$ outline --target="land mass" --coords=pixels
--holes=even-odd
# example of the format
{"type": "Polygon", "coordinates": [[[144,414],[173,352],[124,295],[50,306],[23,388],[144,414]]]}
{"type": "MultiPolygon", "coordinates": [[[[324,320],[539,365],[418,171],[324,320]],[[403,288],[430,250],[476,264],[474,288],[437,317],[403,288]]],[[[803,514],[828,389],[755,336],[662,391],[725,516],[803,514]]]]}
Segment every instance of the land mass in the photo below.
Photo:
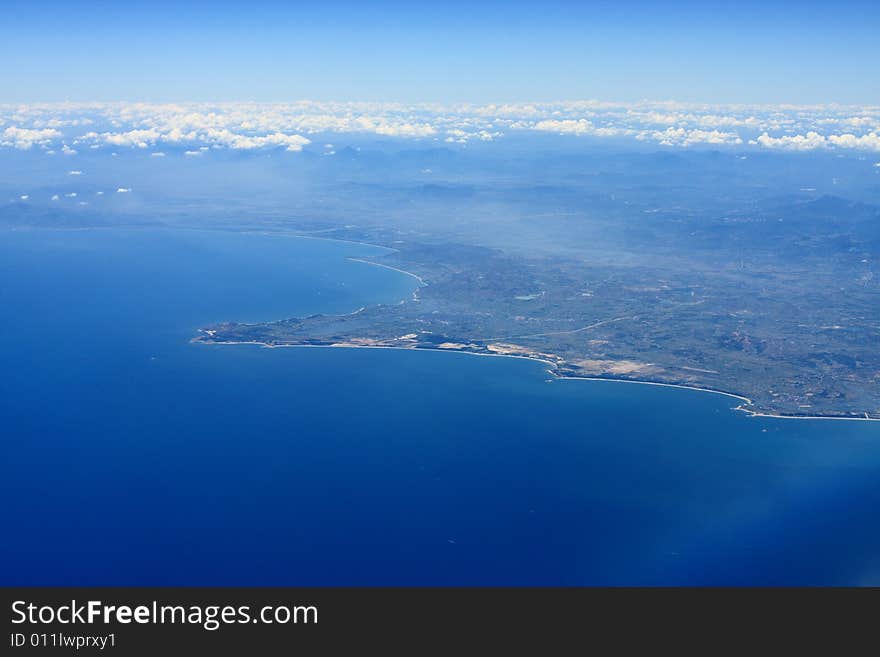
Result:
{"type": "Polygon", "coordinates": [[[558,140],[503,140],[488,148],[404,147],[391,141],[355,143],[326,154],[303,152],[290,157],[243,158],[221,151],[199,160],[207,168],[195,175],[191,158],[166,158],[161,175],[141,158],[114,158],[113,179],[89,189],[78,179],[22,197],[15,182],[0,185],[13,201],[0,206],[0,229],[170,226],[180,228],[271,232],[363,242],[395,249],[357,265],[390,267],[419,276],[417,294],[398,303],[368,307],[350,315],[302,317],[254,325],[232,323],[204,327],[199,342],[255,342],[268,345],[336,345],[415,348],[544,359],[559,376],[634,380],[719,390],[742,396],[744,410],[797,417],[880,418],[880,163],[854,152],[769,153],[746,150],[606,150],[583,142],[561,149],[558,140]],[[139,180],[137,188],[162,185],[163,194],[97,194],[125,180],[139,180]],[[270,181],[257,194],[254,180],[270,181]]]}
{"type": "Polygon", "coordinates": [[[255,324],[223,323],[204,327],[194,341],[204,343],[254,343],[270,346],[328,346],[424,349],[529,358],[547,362],[555,376],[638,381],[712,390],[740,397],[739,410],[761,415],[880,419],[880,355],[874,291],[862,286],[842,293],[828,281],[837,273],[806,263],[795,269],[753,260],[748,267],[739,262],[712,269],[637,263],[554,255],[533,257],[473,244],[417,241],[402,232],[374,231],[366,233],[348,229],[320,233],[327,237],[368,241],[395,248],[386,255],[357,260],[365,265],[391,267],[416,276],[418,287],[411,297],[394,304],[368,306],[346,315],[316,315],[255,324]]]}

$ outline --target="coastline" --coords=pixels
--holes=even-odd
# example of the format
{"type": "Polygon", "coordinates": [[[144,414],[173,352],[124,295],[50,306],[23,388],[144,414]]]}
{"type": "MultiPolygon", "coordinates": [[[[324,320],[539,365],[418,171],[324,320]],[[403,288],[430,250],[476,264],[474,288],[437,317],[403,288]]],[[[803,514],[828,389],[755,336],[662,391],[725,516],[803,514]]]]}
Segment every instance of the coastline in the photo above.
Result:
{"type": "MultiPolygon", "coordinates": [[[[467,354],[473,356],[516,358],[540,362],[549,366],[547,373],[559,380],[599,381],[668,387],[716,394],[733,398],[743,402],[731,409],[744,413],[749,417],[804,420],[833,420],[871,422],[880,422],[880,418],[870,417],[866,411],[863,416],[813,415],[787,414],[764,412],[744,407],[755,403],[750,399],[742,395],[723,390],[690,385],[604,376],[575,376],[559,374],[557,370],[558,363],[542,358],[525,355],[475,352],[463,350],[428,348],[413,346],[328,344],[272,344],[256,341],[233,341],[203,340],[196,336],[191,342],[226,345],[247,344],[270,348],[287,348],[296,347],[386,349],[426,351],[467,354]]],[[[294,232],[250,231],[268,235],[283,235],[289,237],[346,243],[382,249],[390,253],[399,252],[396,248],[382,245],[330,237],[325,237],[294,232]]],[[[385,268],[415,278],[421,287],[429,285],[419,276],[406,270],[377,262],[355,257],[348,257],[347,260],[385,268]]],[[[412,292],[413,299],[418,299],[418,288],[412,292]]],[[[349,314],[360,312],[365,308],[361,308],[349,314]]],[[[616,321],[624,318],[616,318],[608,321],[616,321]]]]}
{"type": "Polygon", "coordinates": [[[422,287],[427,286],[427,283],[420,276],[402,269],[388,265],[364,259],[352,257],[348,257],[347,260],[351,261],[380,267],[401,273],[414,278],[419,282],[422,287]]]}
{"type": "MultiPolygon", "coordinates": [[[[210,339],[205,340],[198,336],[189,341],[193,343],[226,345],[247,344],[268,348],[317,347],[391,349],[429,351],[510,358],[517,358],[541,362],[551,366],[546,371],[558,380],[574,380],[600,381],[669,387],[724,395],[743,402],[732,409],[744,413],[750,417],[803,420],[836,420],[870,422],[880,422],[880,417],[872,417],[866,412],[862,415],[847,415],[788,414],[765,412],[744,407],[754,402],[745,396],[727,391],[691,385],[605,376],[574,376],[558,374],[556,370],[557,362],[525,355],[485,353],[471,351],[417,347],[399,347],[387,345],[282,344],[272,344],[256,341],[224,341],[211,339],[211,334],[199,328],[200,333],[206,333],[210,339]]],[[[260,235],[270,237],[278,236],[299,239],[307,239],[363,246],[382,250],[388,253],[399,252],[397,248],[378,244],[334,237],[327,237],[288,230],[238,230],[225,228],[182,225],[159,224],[149,224],[74,226],[13,226],[6,228],[12,232],[25,231],[78,232],[120,230],[133,232],[155,230],[232,233],[260,235]]],[[[422,287],[429,285],[419,275],[399,268],[373,261],[349,256],[347,260],[389,269],[416,279],[422,287]]],[[[364,311],[362,307],[345,314],[352,315],[364,311]]],[[[417,297],[418,288],[412,292],[417,297]]]]}
{"type": "Polygon", "coordinates": [[[252,345],[270,349],[281,348],[324,348],[347,349],[385,349],[428,352],[453,353],[482,357],[513,358],[543,363],[549,366],[546,372],[558,380],[591,381],[657,386],[704,392],[728,397],[744,402],[730,409],[744,413],[749,417],[753,417],[794,420],[831,420],[873,422],[880,422],[880,418],[852,416],[778,414],[743,408],[747,404],[753,404],[752,400],[739,394],[717,389],[681,384],[632,379],[608,377],[560,375],[556,372],[557,363],[543,358],[538,358],[525,355],[486,353],[462,350],[428,348],[413,346],[330,344],[272,344],[256,341],[233,341],[203,340],[200,336],[192,339],[190,343],[224,345],[252,345]]]}

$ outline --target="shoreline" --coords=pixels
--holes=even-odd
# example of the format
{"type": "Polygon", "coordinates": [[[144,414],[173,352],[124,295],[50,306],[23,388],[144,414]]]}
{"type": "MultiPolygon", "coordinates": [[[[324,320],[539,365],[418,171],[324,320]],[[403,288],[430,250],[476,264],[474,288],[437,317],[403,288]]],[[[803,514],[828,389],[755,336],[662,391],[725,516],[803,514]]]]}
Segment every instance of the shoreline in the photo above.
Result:
{"type": "Polygon", "coordinates": [[[411,272],[385,264],[359,258],[352,257],[348,257],[347,260],[352,262],[356,262],[380,267],[401,273],[416,279],[422,287],[429,285],[421,277],[411,272]]]}
{"type": "Polygon", "coordinates": [[[387,349],[409,351],[452,353],[483,357],[511,358],[543,363],[550,366],[546,372],[558,380],[609,382],[656,386],[716,394],[732,398],[744,402],[730,409],[744,413],[749,417],[754,417],[793,420],[830,420],[872,422],[880,422],[880,418],[851,416],[777,414],[748,409],[744,405],[753,403],[751,399],[735,393],[709,388],[680,384],[620,378],[588,376],[574,376],[558,374],[555,370],[557,364],[550,360],[523,355],[486,353],[460,350],[378,345],[316,344],[272,344],[256,341],[233,341],[203,340],[198,337],[190,339],[190,343],[222,345],[252,345],[270,349],[283,348],[387,349]]]}
{"type": "MultiPolygon", "coordinates": [[[[551,367],[547,372],[557,380],[574,380],[599,381],[668,387],[712,393],[737,399],[745,403],[732,408],[753,417],[804,420],[836,420],[870,422],[880,422],[880,417],[870,417],[866,411],[863,416],[803,415],[771,413],[744,408],[744,404],[753,404],[752,400],[744,396],[722,390],[689,385],[610,377],[560,375],[555,370],[557,363],[545,359],[513,354],[499,354],[447,349],[437,349],[417,347],[401,347],[378,345],[344,345],[272,344],[256,341],[234,341],[204,340],[197,337],[190,339],[191,343],[227,345],[253,345],[269,348],[282,348],[299,347],[393,349],[416,351],[431,351],[468,354],[474,356],[488,356],[523,359],[545,363],[551,367]]],[[[29,231],[55,231],[64,232],[122,230],[133,231],[158,230],[229,233],[316,240],[363,246],[387,251],[384,255],[400,251],[396,247],[335,237],[328,237],[299,232],[294,230],[238,229],[216,226],[171,225],[160,222],[156,224],[135,224],[76,226],[41,226],[27,225],[6,227],[10,232],[29,231]]],[[[428,285],[420,276],[402,269],[377,262],[349,256],[347,260],[389,269],[416,279],[422,287],[428,285]]],[[[363,311],[363,307],[346,314],[356,314],[363,311]]],[[[418,287],[413,293],[413,297],[417,298],[418,287]]],[[[198,329],[200,333],[207,333],[202,329],[198,329]]]]}
{"type": "MultiPolygon", "coordinates": [[[[549,365],[547,373],[559,380],[599,381],[668,387],[723,395],[744,402],[730,409],[744,413],[749,417],[806,420],[833,420],[871,422],[880,422],[880,418],[870,417],[866,411],[863,416],[802,415],[770,413],[745,408],[745,404],[754,404],[752,400],[742,395],[722,390],[697,386],[632,379],[589,376],[570,376],[557,373],[557,363],[546,359],[514,354],[500,354],[444,349],[374,345],[346,345],[272,344],[256,341],[207,341],[194,338],[190,342],[228,345],[247,344],[270,348],[313,347],[322,348],[337,348],[388,349],[468,354],[474,356],[514,358],[540,362],[549,365]]],[[[284,231],[252,231],[267,235],[279,235],[303,239],[311,239],[352,244],[382,249],[390,253],[399,252],[397,248],[371,243],[284,231]]],[[[348,257],[347,260],[381,267],[401,273],[416,279],[422,288],[428,285],[421,277],[411,272],[392,266],[356,257],[348,257]]],[[[413,293],[413,298],[418,299],[418,287],[413,293]]],[[[350,314],[355,314],[364,309],[361,308],[350,314]]]]}

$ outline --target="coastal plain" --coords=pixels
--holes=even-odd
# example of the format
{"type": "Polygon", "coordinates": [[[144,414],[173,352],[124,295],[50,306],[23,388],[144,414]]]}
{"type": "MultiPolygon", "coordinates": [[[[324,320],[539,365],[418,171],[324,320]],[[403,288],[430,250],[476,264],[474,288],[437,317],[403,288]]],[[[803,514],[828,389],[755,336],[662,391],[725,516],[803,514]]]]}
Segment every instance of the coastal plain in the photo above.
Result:
{"type": "Polygon", "coordinates": [[[735,260],[736,253],[712,251],[703,267],[693,267],[672,258],[634,263],[612,262],[606,257],[560,255],[528,256],[497,248],[457,243],[417,242],[404,232],[359,232],[343,229],[321,235],[371,241],[394,248],[390,253],[358,261],[403,270],[418,278],[418,289],[399,303],[367,306],[346,314],[308,316],[254,324],[228,322],[204,327],[196,342],[251,342],[272,346],[296,345],[415,348],[525,357],[549,362],[552,373],[563,377],[605,378],[670,384],[726,392],[743,398],[740,409],[751,413],[784,416],[880,419],[880,360],[877,293],[864,277],[860,250],[848,249],[829,262],[804,249],[795,268],[782,269],[776,256],[753,250],[748,262],[735,260]]]}

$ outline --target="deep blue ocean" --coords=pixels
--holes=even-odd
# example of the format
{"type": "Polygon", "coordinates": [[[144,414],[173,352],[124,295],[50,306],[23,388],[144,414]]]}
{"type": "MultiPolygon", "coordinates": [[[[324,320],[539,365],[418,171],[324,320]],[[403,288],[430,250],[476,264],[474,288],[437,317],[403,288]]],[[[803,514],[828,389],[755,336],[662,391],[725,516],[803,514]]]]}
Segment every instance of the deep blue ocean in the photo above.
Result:
{"type": "Polygon", "coordinates": [[[411,277],[346,259],[381,252],[370,246],[317,240],[202,231],[114,230],[0,232],[0,585],[367,585],[880,584],[880,423],[754,419],[732,410],[734,399],[695,391],[613,382],[551,381],[539,362],[456,354],[386,350],[190,345],[198,327],[220,320],[254,321],[323,312],[348,312],[369,303],[398,301],[414,289],[411,277]]]}

